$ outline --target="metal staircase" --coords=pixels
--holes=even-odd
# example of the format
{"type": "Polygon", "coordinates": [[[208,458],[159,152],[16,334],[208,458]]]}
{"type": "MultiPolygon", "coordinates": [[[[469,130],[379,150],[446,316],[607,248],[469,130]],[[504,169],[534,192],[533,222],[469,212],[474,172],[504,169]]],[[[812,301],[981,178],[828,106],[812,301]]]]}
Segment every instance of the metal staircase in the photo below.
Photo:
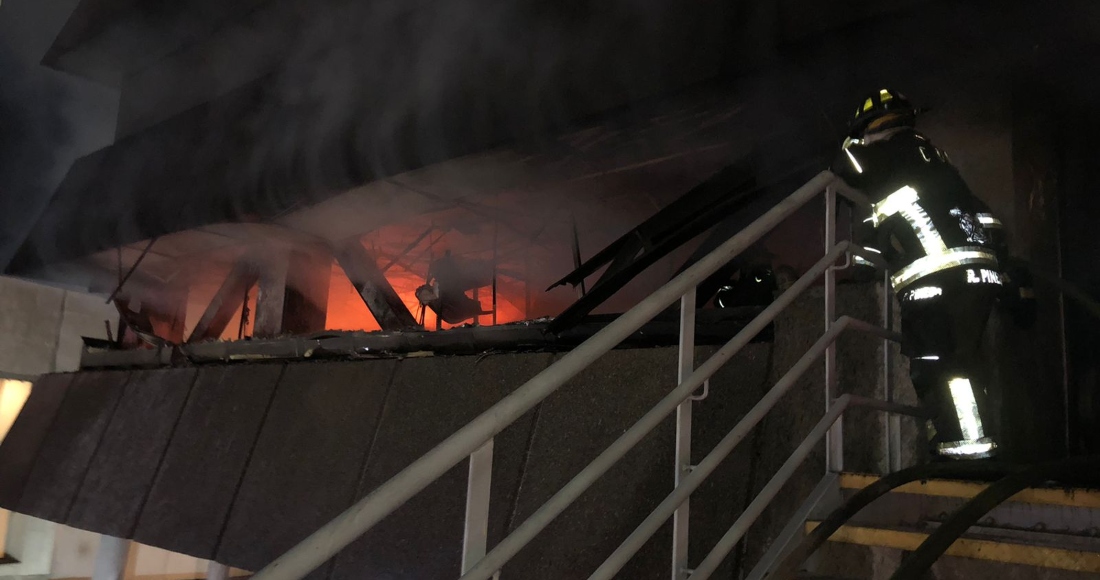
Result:
{"type": "MultiPolygon", "coordinates": [[[[920,409],[893,403],[888,389],[885,401],[839,393],[836,368],[836,340],[849,329],[895,342],[901,337],[890,330],[848,317],[836,318],[835,270],[841,260],[858,256],[886,270],[880,256],[845,241],[836,242],[836,195],[843,195],[854,203],[866,205],[868,200],[828,172],[822,172],[750,225],[579,346],[527,382],[255,575],[258,580],[303,578],[468,456],[469,464],[462,569],[454,572],[464,580],[482,580],[498,575],[502,567],[641,440],[671,414],[676,413],[675,488],[588,578],[611,579],[666,521],[673,520],[671,579],[705,580],[710,577],[819,442],[825,439],[827,470],[824,477],[748,577],[763,578],[800,536],[814,508],[840,488],[844,452],[840,418],[852,407],[864,407],[895,415],[924,416],[920,409]],[[680,301],[679,384],[500,543],[487,546],[488,512],[495,436],[662,311],[680,301]],[[756,318],[698,368],[693,368],[696,286],[822,192],[826,200],[825,255],[756,318]],[[688,562],[690,496],[810,368],[824,356],[825,364],[824,416],[703,560],[688,562]],[[825,284],[825,332],[796,363],[697,465],[690,464],[692,401],[705,396],[709,378],[822,276],[825,284]]],[[[886,431],[891,469],[900,468],[900,437],[897,421],[890,420],[886,431]]],[[[885,349],[885,372],[889,375],[889,349],[885,349]]],[[[884,320],[891,321],[888,298],[884,320]]]]}
{"type": "MultiPolygon", "coordinates": [[[[1025,488],[990,510],[950,544],[943,556],[972,560],[968,567],[985,566],[991,578],[997,571],[1014,570],[1029,576],[1062,579],[1100,576],[1100,539],[1097,535],[1100,518],[1100,490],[1048,486],[1025,488]]],[[[911,482],[893,489],[861,509],[831,534],[828,543],[873,550],[887,549],[903,552],[914,552],[937,530],[946,525],[951,514],[957,514],[965,505],[991,486],[986,483],[964,480],[933,478],[911,482]]],[[[826,545],[816,559],[833,561],[823,568],[845,568],[849,577],[882,577],[898,568],[897,562],[880,571],[862,570],[860,576],[852,576],[858,566],[840,564],[851,559],[851,549],[826,545]]],[[[865,474],[844,473],[837,480],[843,500],[847,501],[858,492],[879,481],[879,477],[865,474]]],[[[807,535],[817,528],[828,514],[821,507],[805,523],[807,535]]],[[[954,576],[967,577],[966,571],[955,565],[954,576]]]]}

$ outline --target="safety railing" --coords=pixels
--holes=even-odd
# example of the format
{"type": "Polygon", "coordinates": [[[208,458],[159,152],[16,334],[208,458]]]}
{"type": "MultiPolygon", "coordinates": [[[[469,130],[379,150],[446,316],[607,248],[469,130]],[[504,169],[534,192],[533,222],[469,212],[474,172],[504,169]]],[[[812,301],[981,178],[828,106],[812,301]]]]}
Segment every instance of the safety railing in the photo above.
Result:
{"type": "MultiPolygon", "coordinates": [[[[900,336],[889,330],[889,292],[884,306],[886,329],[847,317],[836,318],[835,268],[840,259],[855,254],[886,270],[880,256],[845,241],[836,242],[836,197],[838,193],[861,205],[867,200],[830,173],[823,171],[736,235],[486,411],[255,575],[256,580],[287,580],[303,578],[465,458],[470,457],[461,580],[483,580],[498,575],[501,568],[598,479],[670,414],[676,412],[676,449],[674,489],[592,575],[589,580],[611,578],[670,517],[673,521],[672,580],[702,580],[709,577],[821,440],[826,439],[827,471],[824,479],[751,574],[759,579],[801,529],[806,514],[843,467],[843,442],[840,418],[851,406],[867,407],[890,413],[920,416],[921,410],[893,403],[889,391],[885,402],[837,393],[835,342],[842,333],[852,329],[897,342],[900,336]],[[676,301],[682,303],[678,385],[494,548],[487,551],[488,510],[494,436],[676,301]],[[694,369],[695,287],[824,190],[826,206],[825,255],[718,351],[694,369]],[[824,416],[706,557],[693,570],[687,561],[689,497],[794,385],[821,357],[825,357],[826,391],[824,416]],[[690,465],[692,397],[721,368],[801,294],[825,276],[825,333],[698,465],[690,465]]],[[[886,436],[891,465],[896,464],[897,427],[886,436]]],[[[885,377],[889,378],[889,348],[885,348],[885,377]]]]}

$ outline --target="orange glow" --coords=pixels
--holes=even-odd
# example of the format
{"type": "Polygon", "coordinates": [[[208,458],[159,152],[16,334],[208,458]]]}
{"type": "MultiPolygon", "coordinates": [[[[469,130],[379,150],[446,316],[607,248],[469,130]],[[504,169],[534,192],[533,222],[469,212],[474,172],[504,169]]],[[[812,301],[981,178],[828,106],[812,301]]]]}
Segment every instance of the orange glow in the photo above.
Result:
{"type": "MultiPolygon", "coordinates": [[[[229,275],[230,267],[224,264],[213,264],[207,266],[203,276],[193,281],[189,289],[187,300],[187,307],[184,313],[183,339],[188,339],[210,303],[217,294],[225,278],[229,275]]],[[[244,296],[241,294],[236,310],[219,339],[224,340],[237,340],[240,332],[240,323],[244,296]]],[[[256,307],[257,289],[255,285],[248,292],[249,307],[250,313],[244,329],[243,336],[251,336],[256,307]]],[[[161,329],[155,327],[160,336],[161,329]]]]}
{"type": "Polygon", "coordinates": [[[326,330],[352,330],[375,331],[380,328],[356,290],[339,265],[334,264],[330,285],[326,319],[326,330]]]}
{"type": "MultiPolygon", "coordinates": [[[[414,317],[419,318],[422,312],[414,291],[426,282],[430,263],[448,251],[458,259],[497,265],[496,324],[507,324],[556,314],[577,299],[573,288],[563,287],[548,293],[543,289],[572,268],[569,222],[544,222],[546,216],[537,211],[535,216],[511,215],[505,210],[498,220],[457,208],[415,217],[401,223],[383,227],[361,237],[360,241],[414,317]]],[[[325,315],[325,331],[379,331],[380,327],[340,266],[333,259],[325,315]]],[[[230,271],[235,257],[213,262],[205,256],[195,262],[196,275],[191,276],[184,326],[184,339],[191,332],[230,271]]],[[[492,287],[488,285],[466,293],[471,298],[476,296],[486,314],[479,317],[478,324],[493,325],[492,287]]],[[[240,312],[239,306],[220,339],[237,340],[240,312]]],[[[436,330],[436,316],[429,308],[423,315],[425,330],[436,330]]],[[[249,294],[249,308],[255,313],[257,289],[254,285],[249,294]]],[[[252,315],[243,335],[252,336],[252,315]]],[[[589,244],[593,247],[604,240],[594,238],[589,244]]],[[[451,324],[443,323],[441,329],[452,328],[451,324]]],[[[471,318],[460,325],[474,324],[471,318]]]]}
{"type": "MultiPolygon", "coordinates": [[[[326,323],[327,330],[375,331],[381,329],[339,264],[334,264],[330,290],[326,323]]],[[[497,325],[528,319],[524,311],[526,290],[522,282],[498,279],[497,300],[497,325]]],[[[420,306],[415,296],[415,289],[425,282],[426,273],[417,273],[396,265],[386,271],[386,277],[411,313],[417,318],[420,314],[420,306]]],[[[478,288],[478,297],[484,311],[492,311],[492,296],[491,287],[478,288]]],[[[436,314],[429,309],[424,314],[424,327],[430,331],[436,328],[436,314]]],[[[480,317],[479,324],[486,325],[492,324],[493,316],[488,314],[480,317]]],[[[444,329],[455,326],[443,322],[444,329]]],[[[472,319],[464,324],[473,323],[472,319]]]]}
{"type": "MultiPolygon", "coordinates": [[[[525,279],[530,273],[531,242],[512,230],[472,217],[466,211],[443,211],[382,228],[361,238],[369,255],[374,256],[378,267],[385,269],[384,274],[413,316],[419,318],[420,306],[415,294],[416,288],[426,283],[430,262],[448,250],[459,259],[492,262],[495,254],[498,270],[496,324],[505,324],[533,318],[537,307],[528,303],[542,291],[529,288],[525,279]]],[[[334,264],[330,289],[326,327],[330,330],[378,330],[379,326],[340,267],[334,264]]],[[[492,311],[492,287],[486,286],[478,289],[476,295],[484,311],[492,311]]],[[[424,326],[428,331],[436,329],[436,316],[429,308],[424,314],[424,326]]],[[[487,325],[493,324],[493,314],[480,316],[478,324],[487,325]]],[[[467,292],[467,296],[474,297],[475,292],[467,292]]],[[[444,322],[443,329],[452,327],[444,322]]],[[[472,318],[463,324],[473,324],[472,318]]]]}

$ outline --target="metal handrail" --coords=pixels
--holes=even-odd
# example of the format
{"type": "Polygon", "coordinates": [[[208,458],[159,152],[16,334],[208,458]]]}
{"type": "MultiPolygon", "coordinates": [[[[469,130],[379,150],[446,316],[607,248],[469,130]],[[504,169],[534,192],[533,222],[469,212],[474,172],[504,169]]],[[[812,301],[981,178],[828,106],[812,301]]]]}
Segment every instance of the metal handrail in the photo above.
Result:
{"type": "Polygon", "coordinates": [[[823,171],[748,226],[580,345],[487,410],[381,486],[346,510],[253,576],[257,580],[297,580],[318,567],[461,461],[600,357],[615,347],[643,325],[675,302],[828,187],[843,188],[843,182],[827,171],[823,171]]]}
{"type": "MultiPolygon", "coordinates": [[[[841,334],[850,328],[863,332],[891,338],[898,338],[893,334],[845,315],[812,346],[691,472],[605,561],[588,580],[606,580],[612,578],[667,520],[673,513],[705,480],[733,450],[811,367],[837,339],[841,334]]],[[[746,528],[759,514],[751,517],[750,521],[742,524],[742,520],[757,507],[758,497],[735,524],[735,528],[740,524],[746,528]]],[[[773,485],[774,479],[760,494],[765,495],[773,485]]],[[[767,499],[759,507],[760,512],[771,499],[767,499]]],[[[692,576],[694,580],[699,573],[697,568],[692,576]]],[[[826,417],[834,413],[832,409],[826,417]]]]}
{"type": "MultiPolygon", "coordinates": [[[[519,526],[460,579],[467,580],[486,577],[499,568],[524,547],[556,517],[667,417],[672,411],[743,348],[779,314],[818,279],[824,271],[849,250],[850,243],[846,241],[840,243],[751,321],[734,337],[653,407],[519,526]]],[[[755,407],[741,422],[748,420],[757,411],[755,407]]],[[[680,485],[685,485],[694,475],[688,475],[680,485]]],[[[661,521],[672,515],[670,511],[661,521]]]]}
{"type": "Polygon", "coordinates": [[[889,412],[918,416],[924,416],[922,409],[903,406],[846,394],[834,401],[832,406],[796,449],[792,453],[777,472],[694,571],[691,575],[692,580],[707,580],[776,496],[817,444],[823,439],[828,431],[851,405],[865,406],[889,412]]]}

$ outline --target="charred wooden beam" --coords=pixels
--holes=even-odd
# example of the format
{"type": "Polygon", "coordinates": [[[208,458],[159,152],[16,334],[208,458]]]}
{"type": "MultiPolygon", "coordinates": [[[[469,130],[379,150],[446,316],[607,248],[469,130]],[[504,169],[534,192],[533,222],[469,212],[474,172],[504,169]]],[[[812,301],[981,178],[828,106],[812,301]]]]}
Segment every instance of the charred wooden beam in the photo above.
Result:
{"type": "Polygon", "coordinates": [[[336,249],[335,257],[375,318],[382,330],[397,330],[419,326],[412,314],[402,301],[372,257],[367,252],[357,239],[336,249]]]}
{"type": "Polygon", "coordinates": [[[278,253],[265,261],[258,279],[258,290],[253,331],[253,336],[259,338],[268,338],[277,336],[283,332],[289,262],[287,253],[278,253]]]}
{"type": "Polygon", "coordinates": [[[332,256],[327,247],[322,251],[295,251],[290,254],[284,306],[283,332],[289,334],[307,334],[326,330],[328,300],[332,273],[332,256]]]}
{"type": "Polygon", "coordinates": [[[113,302],[122,320],[119,330],[119,344],[124,348],[135,348],[143,343],[155,346],[163,345],[165,340],[158,336],[155,330],[149,309],[142,303],[135,304],[128,298],[114,298],[113,302]]]}
{"type": "Polygon", "coordinates": [[[413,241],[404,248],[401,253],[400,253],[389,261],[385,266],[380,268],[383,273],[387,271],[406,257],[411,252],[426,238],[436,229],[435,224],[431,225],[425,230],[413,241]]]}
{"type": "Polygon", "coordinates": [[[275,253],[266,257],[260,264],[258,283],[259,288],[253,332],[255,338],[269,338],[284,334],[308,334],[325,330],[329,290],[332,273],[332,256],[326,246],[323,251],[298,249],[275,253]]]}
{"type": "Polygon", "coordinates": [[[151,314],[153,324],[158,336],[162,337],[171,344],[181,344],[185,339],[184,330],[187,301],[187,292],[178,291],[171,294],[173,307],[162,312],[155,312],[151,314]]]}
{"type": "Polygon", "coordinates": [[[246,290],[256,283],[259,277],[257,270],[251,259],[243,258],[235,263],[229,274],[213,298],[191,334],[187,342],[220,337],[226,328],[241,304],[240,300],[246,290]]]}
{"type": "Polygon", "coordinates": [[[152,344],[163,342],[171,344],[181,344],[184,339],[184,319],[187,297],[187,289],[148,280],[140,280],[140,283],[132,283],[114,298],[113,302],[120,316],[121,326],[118,334],[119,342],[134,346],[140,342],[152,344]]]}
{"type": "Polygon", "coordinates": [[[561,332],[580,322],[590,312],[617,292],[636,276],[673,251],[708,230],[727,216],[746,208],[762,194],[756,186],[755,175],[749,162],[741,161],[724,168],[618,239],[550,287],[567,284],[577,286],[606,264],[606,268],[594,284],[588,287],[588,291],[550,323],[551,332],[561,332]]]}

